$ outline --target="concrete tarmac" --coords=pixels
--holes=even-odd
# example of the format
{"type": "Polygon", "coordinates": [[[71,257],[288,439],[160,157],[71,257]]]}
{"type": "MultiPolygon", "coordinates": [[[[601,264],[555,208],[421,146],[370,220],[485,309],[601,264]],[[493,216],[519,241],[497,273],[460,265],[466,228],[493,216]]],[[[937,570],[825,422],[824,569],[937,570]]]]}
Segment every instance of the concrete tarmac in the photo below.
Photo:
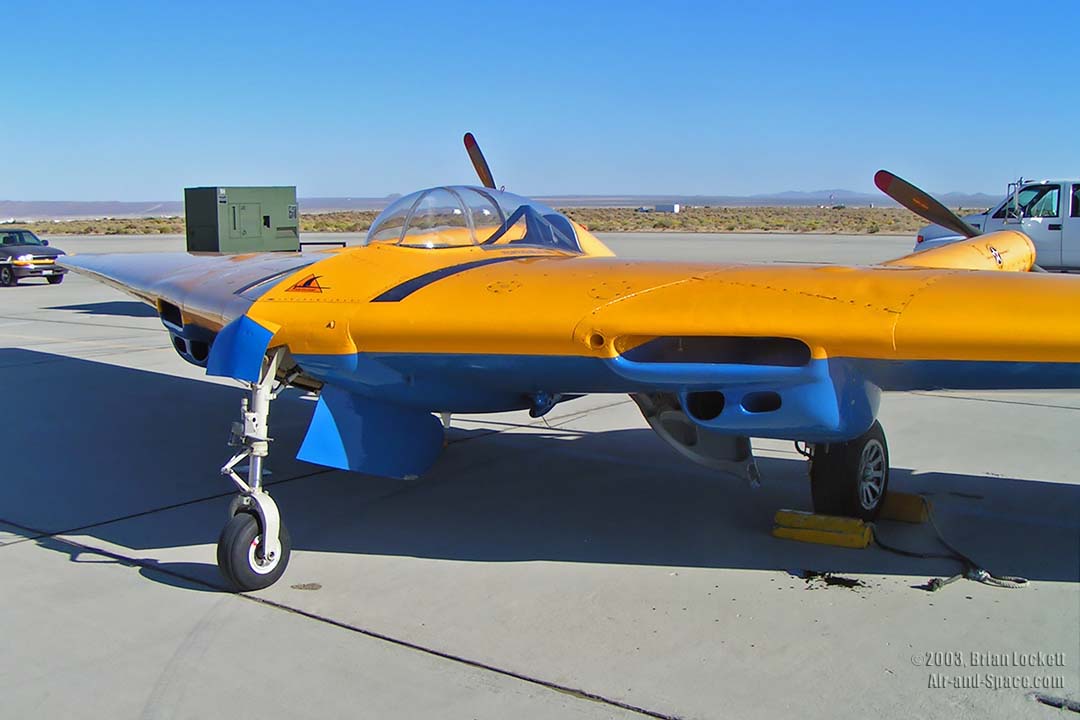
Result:
{"type": "MultiPolygon", "coordinates": [[[[769,535],[776,508],[810,508],[806,465],[788,442],[756,441],[765,485],[755,490],[684,461],[651,433],[628,397],[596,396],[562,404],[541,421],[520,413],[455,418],[448,449],[431,474],[416,483],[393,482],[306,465],[293,458],[313,408],[312,398],[290,390],[273,404],[271,484],[295,543],[289,570],[275,587],[246,596],[222,592],[214,548],[233,491],[217,471],[229,454],[224,441],[242,394],[237,383],[209,378],[176,356],[154,311],[111,289],[71,274],[60,287],[32,281],[0,291],[0,354],[6,409],[0,491],[0,716],[109,718],[222,717],[479,718],[1072,717],[1034,699],[1033,693],[1080,702],[1080,443],[1080,392],[891,393],[880,413],[892,452],[892,489],[926,494],[947,540],[996,574],[1030,578],[1024,589],[1003,589],[961,579],[932,594],[920,586],[958,571],[954,561],[794,543],[769,535]],[[825,582],[815,572],[858,583],[825,582]]],[[[631,234],[603,236],[621,256],[730,261],[870,263],[906,253],[911,238],[880,236],[631,234]]],[[[178,237],[57,238],[52,242],[70,252],[181,250],[178,237]]],[[[881,523],[881,537],[902,548],[941,553],[930,527],[881,523]]]]}

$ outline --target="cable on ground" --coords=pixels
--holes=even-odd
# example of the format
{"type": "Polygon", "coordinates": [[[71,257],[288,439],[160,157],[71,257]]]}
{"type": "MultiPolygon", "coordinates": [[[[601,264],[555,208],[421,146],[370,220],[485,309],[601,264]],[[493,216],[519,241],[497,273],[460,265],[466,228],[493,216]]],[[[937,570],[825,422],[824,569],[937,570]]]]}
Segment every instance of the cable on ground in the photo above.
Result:
{"type": "Polygon", "coordinates": [[[946,540],[935,522],[931,507],[925,499],[928,521],[939,543],[946,549],[949,553],[925,553],[907,550],[889,545],[880,539],[877,526],[871,523],[872,536],[875,544],[883,550],[903,556],[924,559],[945,559],[958,561],[962,566],[962,572],[946,578],[930,578],[923,588],[931,592],[937,591],[961,578],[967,579],[991,586],[1009,589],[1018,589],[1030,585],[1029,580],[1016,576],[997,576],[981,566],[968,556],[957,549],[946,540]]]}

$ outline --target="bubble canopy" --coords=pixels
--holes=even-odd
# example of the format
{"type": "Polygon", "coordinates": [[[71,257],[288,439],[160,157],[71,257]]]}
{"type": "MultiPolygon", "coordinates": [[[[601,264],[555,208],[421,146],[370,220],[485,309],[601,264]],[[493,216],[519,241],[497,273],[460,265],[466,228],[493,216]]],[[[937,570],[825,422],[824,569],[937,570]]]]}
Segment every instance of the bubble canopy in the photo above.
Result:
{"type": "Polygon", "coordinates": [[[544,247],[575,253],[582,251],[573,225],[565,216],[544,205],[511,193],[470,186],[445,186],[421,190],[396,200],[375,219],[366,238],[366,244],[384,243],[417,248],[440,248],[473,246],[498,247],[506,245],[544,247]]]}

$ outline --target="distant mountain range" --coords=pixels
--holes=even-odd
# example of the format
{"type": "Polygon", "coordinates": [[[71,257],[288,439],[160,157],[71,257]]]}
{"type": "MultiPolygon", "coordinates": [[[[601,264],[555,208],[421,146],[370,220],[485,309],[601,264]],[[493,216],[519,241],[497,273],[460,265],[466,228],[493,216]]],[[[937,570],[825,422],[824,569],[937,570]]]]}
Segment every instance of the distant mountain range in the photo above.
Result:
{"type": "MultiPolygon", "coordinates": [[[[896,206],[892,200],[879,193],[863,193],[840,189],[807,192],[792,191],[763,195],[753,195],[746,198],[747,204],[792,205],[811,205],[826,204],[830,202],[856,206],[896,206]]],[[[1001,200],[1001,196],[994,196],[982,193],[968,193],[951,192],[934,195],[938,200],[950,207],[977,208],[987,208],[1001,200]]]]}
{"type": "MultiPolygon", "coordinates": [[[[884,195],[835,189],[806,192],[795,191],[745,196],[682,195],[678,194],[638,195],[576,195],[534,196],[538,201],[557,207],[635,207],[671,203],[693,205],[743,207],[750,206],[810,206],[821,205],[878,206],[895,207],[895,203],[884,195]]],[[[0,200],[0,222],[11,221],[96,219],[105,217],[124,218],[181,216],[184,211],[182,201],[16,201],[0,200]]],[[[393,195],[380,198],[319,197],[298,199],[301,212],[310,214],[354,210],[381,210],[400,195],[393,195]]],[[[984,194],[969,194],[952,192],[936,196],[949,207],[988,208],[1001,198],[984,194]]]]}

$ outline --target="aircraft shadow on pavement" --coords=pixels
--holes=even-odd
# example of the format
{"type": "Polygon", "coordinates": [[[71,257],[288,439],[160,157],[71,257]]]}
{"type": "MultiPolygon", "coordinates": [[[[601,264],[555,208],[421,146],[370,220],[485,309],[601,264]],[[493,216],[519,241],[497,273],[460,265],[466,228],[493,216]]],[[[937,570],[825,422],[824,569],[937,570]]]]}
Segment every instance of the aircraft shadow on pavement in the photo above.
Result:
{"type": "MultiPolygon", "coordinates": [[[[596,563],[914,575],[927,577],[957,572],[955,562],[901,557],[879,549],[851,550],[779,540],[769,534],[777,508],[810,508],[805,462],[794,458],[762,458],[763,487],[756,490],[680,459],[646,428],[597,432],[540,428],[497,433],[455,430],[443,458],[423,481],[406,483],[323,469],[293,459],[312,411],[312,402],[295,393],[282,393],[271,412],[273,492],[290,527],[295,550],[493,562],[539,560],[596,563]]],[[[19,377],[4,400],[20,412],[12,417],[0,495],[0,520],[23,526],[25,535],[71,531],[73,538],[98,538],[131,551],[122,553],[153,566],[155,549],[215,544],[233,488],[217,471],[228,455],[224,440],[241,398],[241,388],[20,349],[0,349],[0,364],[19,377]]],[[[1080,487],[1068,484],[955,474],[923,473],[895,468],[891,487],[930,495],[939,524],[949,541],[995,573],[1054,581],[1079,582],[1080,487]]],[[[884,523],[879,530],[889,543],[923,552],[941,552],[928,527],[884,523]]],[[[162,563],[161,568],[214,585],[219,582],[211,551],[205,562],[162,563]]],[[[36,541],[86,562],[86,556],[48,537],[36,541]]],[[[155,580],[191,587],[158,573],[143,572],[155,580]]]]}
{"type": "Polygon", "coordinates": [[[85,315],[102,316],[147,317],[157,317],[157,312],[147,304],[137,301],[106,301],[104,302],[88,303],[48,307],[47,310],[61,310],[70,311],[85,315]]]}

